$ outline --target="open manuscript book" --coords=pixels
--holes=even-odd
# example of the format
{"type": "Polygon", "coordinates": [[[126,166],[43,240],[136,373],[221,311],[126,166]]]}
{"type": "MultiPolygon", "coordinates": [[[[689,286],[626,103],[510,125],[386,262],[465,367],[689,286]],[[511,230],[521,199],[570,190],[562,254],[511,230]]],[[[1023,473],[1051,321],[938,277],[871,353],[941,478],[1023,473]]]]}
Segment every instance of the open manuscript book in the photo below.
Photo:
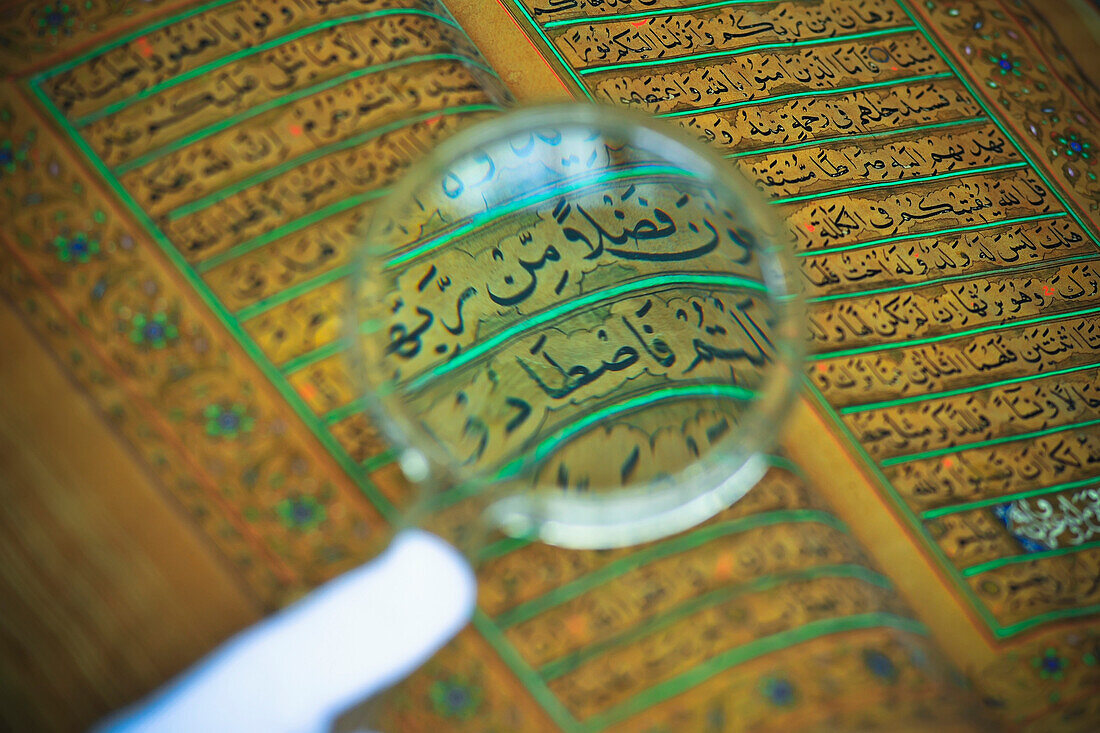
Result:
{"type": "Polygon", "coordinates": [[[545,91],[533,78],[561,79],[556,95],[627,105],[677,121],[720,150],[764,191],[789,227],[811,306],[805,398],[769,475],[745,499],[689,533],[636,548],[586,553],[506,541],[487,550],[475,623],[372,711],[386,730],[663,730],[979,728],[983,721],[1027,730],[1094,730],[1100,718],[1100,194],[1095,162],[1100,135],[1100,95],[1038,9],[1021,0],[785,0],[518,0],[452,4],[480,51],[443,4],[429,0],[151,2],[13,7],[0,29],[0,179],[6,207],[0,289],[52,347],[122,437],[132,445],[260,604],[275,609],[364,560],[408,495],[397,465],[356,402],[338,336],[353,237],[371,205],[417,156],[457,129],[545,91]]]}

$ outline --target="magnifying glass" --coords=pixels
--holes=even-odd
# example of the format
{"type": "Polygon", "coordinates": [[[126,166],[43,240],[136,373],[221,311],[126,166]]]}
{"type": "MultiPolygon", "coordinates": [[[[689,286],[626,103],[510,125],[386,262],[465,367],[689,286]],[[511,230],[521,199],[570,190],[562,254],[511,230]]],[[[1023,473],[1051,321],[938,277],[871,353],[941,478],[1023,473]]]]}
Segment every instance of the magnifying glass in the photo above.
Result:
{"type": "Polygon", "coordinates": [[[613,548],[651,541],[700,524],[742,497],[760,478],[795,389],[802,319],[788,245],[759,194],[711,150],[661,122],[608,106],[560,105],[519,109],[469,128],[443,143],[413,168],[371,214],[352,278],[346,333],[367,411],[399,451],[399,462],[413,489],[402,508],[405,520],[385,554],[236,637],[148,702],[106,724],[105,730],[325,730],[343,709],[408,675],[466,623],[476,602],[474,567],[493,543],[541,541],[567,548],[613,548]]]}

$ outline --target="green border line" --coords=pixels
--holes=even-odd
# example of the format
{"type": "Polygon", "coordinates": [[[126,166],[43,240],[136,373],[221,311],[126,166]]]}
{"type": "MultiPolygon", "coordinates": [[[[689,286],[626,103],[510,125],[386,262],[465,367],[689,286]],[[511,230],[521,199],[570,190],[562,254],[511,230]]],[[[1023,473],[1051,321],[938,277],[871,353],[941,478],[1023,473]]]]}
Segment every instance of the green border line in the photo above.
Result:
{"type": "Polygon", "coordinates": [[[800,627],[761,638],[716,655],[697,666],[676,676],[661,682],[586,720],[584,724],[584,731],[594,731],[622,721],[701,684],[712,677],[750,660],[831,634],[880,627],[886,627],[926,636],[927,631],[924,625],[912,619],[884,612],[872,612],[810,622],[800,627]]]}
{"type": "Polygon", "coordinates": [[[549,29],[587,23],[593,23],[628,20],[639,18],[664,17],[691,12],[704,11],[709,9],[748,4],[761,5],[780,2],[784,2],[788,0],[722,0],[685,7],[661,8],[647,11],[604,16],[575,18],[548,22],[541,28],[549,29]]]}
{"type": "Polygon", "coordinates": [[[1080,310],[1056,313],[1032,318],[1006,322],[935,336],[908,340],[904,342],[864,347],[845,350],[813,354],[808,357],[810,361],[814,361],[860,355],[896,348],[905,348],[956,339],[968,336],[1027,326],[1064,318],[1073,318],[1100,312],[1100,305],[1080,310]]]}
{"type": "Polygon", "coordinates": [[[805,148],[865,139],[880,139],[884,137],[929,130],[983,123],[988,123],[988,118],[983,115],[970,118],[963,118],[944,122],[921,124],[908,127],[887,129],[879,131],[827,138],[805,140],[789,144],[757,149],[749,149],[738,152],[732,152],[723,156],[727,159],[738,159],[750,156],[792,151],[805,148]]]}
{"type": "Polygon", "coordinates": [[[881,460],[878,464],[885,468],[905,463],[959,453],[965,451],[976,450],[1008,443],[1039,438],[1056,433],[1092,427],[1100,424],[1100,419],[1094,419],[1066,425],[1053,427],[1021,434],[1001,437],[901,456],[897,456],[881,460]]]}
{"type": "Polygon", "coordinates": [[[529,314],[521,321],[499,331],[478,344],[412,379],[407,386],[410,391],[421,389],[435,379],[466,366],[484,354],[522,334],[580,309],[624,295],[643,292],[652,288],[675,288],[693,285],[701,285],[738,290],[753,290],[766,293],[766,286],[758,281],[735,275],[719,275],[707,273],[677,272],[643,277],[614,286],[598,289],[533,314],[529,314]]]}
{"type": "Polygon", "coordinates": [[[716,539],[760,528],[784,523],[809,522],[823,524],[845,534],[849,533],[848,527],[831,514],[820,510],[796,509],[773,511],[705,526],[639,550],[633,554],[614,560],[599,568],[498,614],[494,621],[502,629],[524,623],[554,607],[580,596],[620,576],[656,561],[700,547],[716,539]]]}
{"type": "Polygon", "coordinates": [[[546,46],[554,56],[561,66],[569,75],[577,86],[577,87],[590,101],[594,99],[592,95],[587,88],[581,81],[570,64],[566,63],[564,59],[556,47],[546,35],[542,28],[536,23],[524,5],[518,0],[512,0],[512,4],[523,16],[539,35],[546,46]]]}
{"type": "Polygon", "coordinates": [[[820,579],[855,579],[886,589],[893,588],[888,578],[862,565],[854,564],[831,564],[799,569],[760,577],[732,586],[720,586],[706,593],[687,600],[662,614],[642,619],[633,626],[569,653],[538,668],[539,676],[548,681],[572,672],[592,659],[669,627],[696,613],[747,595],[773,590],[789,583],[820,579]]]}
{"type": "Polygon", "coordinates": [[[906,290],[913,290],[952,282],[978,279],[983,276],[994,277],[1001,275],[1014,276],[1018,274],[1051,267],[1059,267],[1076,262],[1100,260],[1100,253],[1096,253],[1059,259],[1032,262],[1016,266],[1009,266],[972,273],[940,277],[881,288],[864,290],[807,298],[805,302],[810,304],[845,300],[860,297],[878,295],[906,290]]]}
{"type": "Polygon", "coordinates": [[[915,83],[940,79],[955,78],[951,72],[938,72],[929,74],[857,84],[847,87],[843,87],[809,90],[759,98],[754,98],[741,101],[701,108],[697,108],[658,114],[655,117],[668,118],[675,118],[709,113],[749,106],[771,103],[790,99],[832,95],[896,85],[915,83]]]}
{"type": "Polygon", "coordinates": [[[844,246],[807,250],[794,253],[796,257],[808,257],[820,255],[826,255],[874,247],[895,242],[931,238],[938,238],[946,234],[961,233],[1034,221],[1061,218],[1068,216],[1065,211],[1019,217],[964,226],[926,232],[892,236],[844,246]]]}
{"type": "Polygon", "coordinates": [[[1074,546],[1058,548],[1040,552],[1028,553],[1007,557],[999,558],[967,567],[961,570],[961,574],[965,577],[972,577],[1004,566],[1026,562],[1035,561],[1071,554],[1092,549],[1100,548],[1100,541],[1094,541],[1074,546]]]}
{"type": "Polygon", "coordinates": [[[256,105],[236,114],[223,118],[212,124],[183,136],[116,166],[112,171],[117,177],[121,177],[158,159],[194,144],[199,141],[229,129],[243,122],[273,110],[332,89],[348,82],[401,67],[436,61],[460,62],[484,70],[489,68],[475,62],[469,61],[455,54],[434,54],[422,56],[414,56],[369,67],[357,69],[307,87],[287,93],[256,105]]]}
{"type": "Polygon", "coordinates": [[[236,312],[235,316],[240,323],[260,315],[289,301],[309,293],[314,290],[333,283],[351,274],[354,265],[345,264],[292,286],[259,300],[236,312]]]}
{"type": "Polygon", "coordinates": [[[918,18],[903,0],[895,0],[895,2],[917,27],[925,39],[952,71],[954,75],[964,86],[972,97],[983,109],[1004,135],[1031,166],[1034,171],[1064,208],[1096,245],[1100,246],[1092,231],[1079,216],[1074,208],[1070,206],[1057,187],[1053,186],[1042,169],[1034,161],[1027,150],[1006,128],[987,106],[983,97],[978,94],[975,87],[944,50],[936,39],[928,31],[922,19],[918,18]]]}
{"type": "Polygon", "coordinates": [[[260,54],[317,32],[347,24],[371,20],[376,18],[400,15],[425,16],[442,21],[448,25],[455,26],[454,21],[424,10],[395,8],[356,14],[327,20],[312,26],[300,29],[253,46],[244,48],[213,60],[146,88],[128,97],[108,105],[73,121],[73,126],[78,130],[101,119],[166,90],[212,72],[222,67],[251,56],[260,54]]]}
{"type": "Polygon", "coordinates": [[[472,623],[515,676],[521,681],[528,692],[542,707],[557,726],[566,732],[579,730],[579,723],[522,657],[501,630],[478,608],[474,613],[472,623]]]}
{"type": "Polygon", "coordinates": [[[504,111],[501,106],[493,104],[475,104],[430,111],[397,120],[387,124],[313,150],[278,165],[264,170],[174,209],[167,214],[168,221],[174,221],[197,212],[231,196],[309,163],[329,155],[347,150],[390,133],[437,117],[487,111],[504,111]]]}
{"type": "Polygon", "coordinates": [[[921,512],[921,519],[925,521],[952,514],[1025,499],[1076,489],[1094,484],[1100,488],[1100,479],[1093,477],[1044,488],[1013,493],[987,499],[941,507],[921,512]]]}
{"type": "Polygon", "coordinates": [[[34,82],[28,86],[47,112],[72,140],[131,214],[143,227],[164,254],[243,349],[306,425],[388,523],[392,524],[398,519],[395,508],[369,479],[320,421],[298,393],[293,389],[251,337],[234,318],[149,216],[111,174],[103,162],[63,116],[46,93],[34,82]]]}
{"type": "Polygon", "coordinates": [[[872,460],[850,429],[837,415],[812,380],[803,374],[804,386],[812,401],[816,403],[821,413],[833,424],[838,436],[844,438],[847,446],[863,464],[885,491],[887,497],[900,512],[914,535],[914,539],[924,538],[926,547],[940,566],[941,571],[955,583],[956,587],[997,638],[1003,638],[999,625],[987,606],[978,599],[973,590],[960,575],[956,566],[948,559],[941,546],[935,542],[912,509],[901,497],[896,488],[886,477],[877,463],[872,460]]]}
{"type": "Polygon", "coordinates": [[[1042,372],[1021,377],[1006,379],[974,386],[929,393],[865,404],[848,406],[837,410],[840,415],[848,415],[860,412],[876,410],[905,405],[933,399],[943,399],[1037,380],[1045,378],[1059,376],[1092,369],[1100,369],[1100,361],[1088,364],[1047,372],[1042,372]]]}
{"type": "Polygon", "coordinates": [[[721,51],[674,57],[665,57],[653,60],[615,64],[599,67],[589,67],[579,70],[581,77],[598,73],[637,68],[647,68],[719,58],[735,57],[740,55],[775,49],[785,49],[807,47],[816,47],[833,43],[839,43],[867,38],[884,36],[907,32],[913,32],[918,30],[915,26],[910,25],[882,29],[840,36],[805,38],[793,41],[780,41],[753,45],[727,51],[721,51]]]}
{"type": "Polygon", "coordinates": [[[269,231],[201,261],[193,265],[197,272],[205,274],[219,266],[279,239],[294,233],[319,221],[341,213],[386,195],[390,192],[388,188],[382,188],[355,195],[316,210],[306,215],[281,225],[269,231]]]}
{"type": "Polygon", "coordinates": [[[989,166],[957,170],[920,177],[905,178],[889,181],[882,181],[832,190],[823,191],[769,200],[768,204],[777,205],[791,204],[811,200],[816,200],[868,190],[883,188],[892,188],[912,184],[917,184],[940,180],[1028,167],[1028,163],[1022,161],[1014,163],[1007,163],[989,166]]]}

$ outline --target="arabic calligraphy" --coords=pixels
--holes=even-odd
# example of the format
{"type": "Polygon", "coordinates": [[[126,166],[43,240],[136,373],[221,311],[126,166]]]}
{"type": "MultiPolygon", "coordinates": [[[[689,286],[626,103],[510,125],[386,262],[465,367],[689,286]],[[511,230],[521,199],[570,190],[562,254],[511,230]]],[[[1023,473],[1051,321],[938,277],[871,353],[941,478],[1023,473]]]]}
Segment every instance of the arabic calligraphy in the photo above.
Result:
{"type": "Polygon", "coordinates": [[[675,164],[656,148],[601,137],[585,127],[543,131],[474,153],[440,174],[409,209],[410,219],[395,217],[383,225],[394,242],[378,274],[377,296],[367,297],[374,309],[363,316],[381,324],[364,346],[368,362],[402,394],[402,403],[457,463],[479,472],[512,472],[519,461],[533,460],[531,479],[538,484],[585,491],[670,476],[707,453],[738,425],[745,406],[776,357],[770,335],[776,315],[763,276],[752,220],[697,172],[675,164]]]}
{"type": "MultiPolygon", "coordinates": [[[[959,76],[923,27],[922,15],[958,15],[960,11],[932,5],[912,11],[907,2],[787,2],[690,6],[666,1],[646,5],[516,0],[517,16],[555,64],[570,71],[580,93],[674,118],[701,139],[715,145],[772,200],[793,239],[810,302],[806,339],[812,354],[807,377],[856,443],[890,483],[928,542],[937,544],[976,589],[975,603],[988,603],[996,624],[1086,602],[1065,592],[1037,596],[1026,586],[999,583],[997,593],[981,591],[983,579],[1007,572],[988,563],[1022,551],[1017,535],[995,515],[995,499],[1030,491],[1042,495],[1014,507],[1010,525],[1051,541],[1063,510],[1058,486],[1096,476],[1096,366],[1100,363],[1099,228],[1090,213],[1068,203],[1090,186],[1066,157],[1068,190],[1035,165],[1049,156],[1041,140],[1038,145],[1017,130],[1041,125],[1032,114],[1015,126],[1001,123],[1003,112],[1021,115],[1005,91],[992,105],[967,77],[959,76]]],[[[940,19],[968,39],[977,28],[1012,26],[997,3],[971,3],[958,18],[940,19]]],[[[1052,82],[1026,107],[1054,114],[1069,104],[1084,125],[1083,97],[1052,82]]],[[[1037,79],[1012,77],[1012,99],[1033,92],[1037,79]]],[[[1037,559],[1027,569],[1038,579],[1048,567],[1057,574],[1061,559],[1037,559]]],[[[962,55],[973,66],[979,61],[968,44],[962,55]]]]}

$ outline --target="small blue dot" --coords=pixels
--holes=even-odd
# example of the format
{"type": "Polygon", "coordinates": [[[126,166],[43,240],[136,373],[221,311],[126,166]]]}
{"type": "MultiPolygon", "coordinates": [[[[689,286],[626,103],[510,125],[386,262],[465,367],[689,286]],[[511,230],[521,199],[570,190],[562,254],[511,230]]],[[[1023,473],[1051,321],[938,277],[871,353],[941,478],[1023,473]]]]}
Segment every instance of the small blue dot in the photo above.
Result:
{"type": "Polygon", "coordinates": [[[1070,149],[1078,153],[1082,151],[1083,147],[1081,143],[1076,141],[1071,141],[1069,144],[1070,149]]]}
{"type": "Polygon", "coordinates": [[[456,710],[463,708],[467,703],[470,698],[465,690],[457,686],[449,688],[447,695],[447,699],[448,705],[451,709],[456,710]]]}
{"type": "Polygon", "coordinates": [[[164,336],[164,327],[159,323],[153,322],[146,325],[143,331],[143,334],[146,339],[153,340],[158,340],[164,336]]]}
{"type": "Polygon", "coordinates": [[[240,425],[240,417],[234,412],[227,411],[220,414],[217,420],[219,426],[225,430],[234,430],[240,425]]]}
{"type": "Polygon", "coordinates": [[[1003,71],[1009,71],[1013,69],[1013,64],[1009,60],[1003,59],[998,62],[998,64],[1003,71]]]}
{"type": "Polygon", "coordinates": [[[14,156],[9,148],[0,148],[0,165],[5,165],[9,164],[14,161],[14,156]]]}
{"type": "Polygon", "coordinates": [[[772,702],[777,705],[786,705],[793,701],[794,693],[794,689],[792,684],[786,679],[771,680],[767,686],[767,695],[772,702]]]}

